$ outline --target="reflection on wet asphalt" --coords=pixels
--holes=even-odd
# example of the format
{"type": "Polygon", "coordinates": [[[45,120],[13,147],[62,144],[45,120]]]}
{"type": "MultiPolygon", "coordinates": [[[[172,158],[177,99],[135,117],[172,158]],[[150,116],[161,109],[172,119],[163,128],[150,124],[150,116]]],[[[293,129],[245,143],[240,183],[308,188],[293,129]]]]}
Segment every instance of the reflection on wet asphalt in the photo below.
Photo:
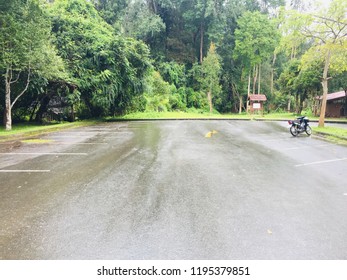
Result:
{"type": "Polygon", "coordinates": [[[41,138],[0,144],[0,220],[0,259],[346,259],[347,214],[346,188],[344,183],[347,166],[347,148],[331,144],[306,136],[292,138],[284,124],[265,122],[224,121],[159,121],[147,122],[112,123],[48,134],[41,138]],[[324,162],[299,168],[294,166],[311,162],[324,162]]]}

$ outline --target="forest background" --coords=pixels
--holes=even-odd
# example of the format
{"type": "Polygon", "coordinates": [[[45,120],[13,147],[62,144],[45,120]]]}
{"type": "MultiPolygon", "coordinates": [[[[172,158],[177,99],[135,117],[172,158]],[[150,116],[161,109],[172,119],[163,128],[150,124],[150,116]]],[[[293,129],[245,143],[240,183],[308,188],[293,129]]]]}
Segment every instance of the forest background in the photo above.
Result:
{"type": "Polygon", "coordinates": [[[173,111],[223,113],[241,113],[247,111],[247,97],[251,94],[266,94],[265,110],[269,112],[295,111],[298,115],[305,109],[306,113],[319,112],[314,98],[328,93],[347,89],[347,0],[334,0],[324,5],[314,1],[293,0],[287,3],[283,0],[91,0],[0,0],[0,118],[9,131],[12,127],[12,122],[27,121],[45,122],[53,119],[70,120],[120,115],[132,112],[152,112],[173,111]]]}

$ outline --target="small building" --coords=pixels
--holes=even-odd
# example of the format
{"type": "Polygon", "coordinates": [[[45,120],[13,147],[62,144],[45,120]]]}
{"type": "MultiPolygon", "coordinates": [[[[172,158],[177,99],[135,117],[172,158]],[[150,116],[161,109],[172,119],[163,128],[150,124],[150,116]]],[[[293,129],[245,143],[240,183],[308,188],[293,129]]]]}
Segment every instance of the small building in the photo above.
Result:
{"type": "MultiPolygon", "coordinates": [[[[347,113],[347,95],[345,91],[338,91],[340,92],[331,93],[327,95],[327,101],[326,112],[325,116],[328,117],[340,118],[341,117],[346,117],[347,113]]],[[[316,99],[320,102],[319,103],[317,113],[318,116],[319,112],[321,106],[321,102],[323,98],[323,96],[321,96],[316,99]]]]}
{"type": "Polygon", "coordinates": [[[253,94],[248,96],[249,105],[249,109],[252,114],[255,113],[260,112],[258,111],[262,112],[264,108],[264,102],[268,100],[264,94],[253,94]]]}

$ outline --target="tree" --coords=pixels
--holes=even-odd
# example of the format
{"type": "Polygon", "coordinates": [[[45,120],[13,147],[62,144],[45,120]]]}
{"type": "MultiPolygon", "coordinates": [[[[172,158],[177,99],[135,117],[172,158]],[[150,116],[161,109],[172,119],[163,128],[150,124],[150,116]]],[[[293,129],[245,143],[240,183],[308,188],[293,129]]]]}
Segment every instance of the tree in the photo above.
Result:
{"type": "Polygon", "coordinates": [[[235,31],[235,47],[233,53],[234,59],[242,58],[245,67],[249,73],[248,95],[250,92],[250,77],[252,69],[253,71],[253,95],[255,92],[255,88],[258,76],[260,78],[260,67],[261,63],[270,57],[274,52],[275,48],[278,43],[280,36],[274,23],[267,18],[267,16],[258,12],[251,12],[247,11],[237,20],[238,27],[235,31]]]}
{"type": "Polygon", "coordinates": [[[146,111],[167,111],[172,108],[170,108],[170,97],[172,96],[172,92],[175,87],[170,85],[169,83],[163,80],[159,72],[153,71],[151,75],[147,79],[147,87],[145,97],[147,102],[146,107],[146,111]]]}
{"type": "Polygon", "coordinates": [[[157,13],[156,3],[153,3],[154,1],[133,0],[129,2],[129,3],[126,9],[122,24],[126,35],[134,38],[143,40],[148,42],[150,37],[151,38],[159,34],[165,30],[165,24],[161,18],[157,13]]]}
{"type": "Polygon", "coordinates": [[[40,6],[38,1],[34,0],[23,1],[18,0],[3,2],[0,12],[0,70],[3,76],[5,83],[5,102],[4,125],[7,131],[12,129],[12,110],[17,101],[28,91],[33,73],[40,73],[50,77],[56,75],[60,76],[59,72],[63,70],[63,65],[61,59],[57,56],[55,51],[51,44],[50,27],[50,23],[40,6]],[[23,85],[18,82],[23,80],[23,85]]]}
{"type": "Polygon", "coordinates": [[[347,70],[347,62],[345,58],[347,54],[347,0],[333,0],[327,10],[325,9],[316,14],[310,14],[305,17],[306,21],[302,29],[302,31],[307,37],[312,39],[314,43],[313,47],[308,50],[303,58],[303,64],[308,65],[313,61],[319,60],[324,63],[322,78],[323,97],[321,106],[319,122],[319,127],[324,127],[328,88],[328,82],[331,78],[329,75],[329,70],[333,69],[337,72],[341,72],[347,70]]]}
{"type": "Polygon", "coordinates": [[[303,68],[299,59],[293,59],[288,62],[287,66],[280,76],[278,82],[280,86],[282,93],[289,96],[288,101],[292,99],[289,97],[295,97],[296,102],[296,106],[295,110],[297,114],[300,114],[303,109],[303,102],[309,98],[307,97],[315,97],[319,89],[320,83],[318,74],[320,70],[321,65],[319,63],[308,68],[308,67],[303,68]]]}
{"type": "Polygon", "coordinates": [[[213,99],[216,100],[218,99],[221,90],[220,81],[220,77],[221,69],[220,58],[217,53],[215,44],[211,43],[207,56],[203,60],[202,65],[202,69],[201,86],[203,91],[207,92],[207,97],[210,109],[211,114],[213,110],[213,99]]]}
{"type": "Polygon", "coordinates": [[[221,1],[215,0],[195,0],[191,1],[184,1],[181,6],[185,8],[182,12],[183,12],[183,16],[191,28],[196,29],[195,37],[199,37],[199,60],[202,64],[204,53],[204,40],[205,34],[208,29],[209,24],[211,21],[213,16],[216,12],[217,8],[221,1]]]}
{"type": "Polygon", "coordinates": [[[128,0],[93,0],[95,8],[98,10],[100,15],[108,24],[113,25],[117,24],[120,20],[128,4],[128,0]]]}
{"type": "Polygon", "coordinates": [[[143,88],[144,78],[151,65],[149,57],[149,49],[145,44],[132,38],[127,38],[119,34],[115,34],[114,30],[98,13],[98,12],[92,4],[83,0],[56,0],[50,7],[50,12],[53,24],[53,29],[56,39],[56,44],[60,55],[67,63],[68,69],[76,83],[81,94],[81,98],[86,108],[86,115],[92,116],[96,116],[120,113],[124,113],[131,104],[133,97],[143,92],[143,88]]]}

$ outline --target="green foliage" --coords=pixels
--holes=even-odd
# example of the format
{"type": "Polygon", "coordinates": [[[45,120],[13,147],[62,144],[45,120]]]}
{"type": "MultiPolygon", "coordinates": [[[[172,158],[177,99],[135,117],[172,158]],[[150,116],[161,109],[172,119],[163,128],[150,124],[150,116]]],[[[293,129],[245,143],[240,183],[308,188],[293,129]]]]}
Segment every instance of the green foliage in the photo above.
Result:
{"type": "MultiPolygon", "coordinates": [[[[45,11],[38,0],[31,0],[25,1],[16,0],[6,3],[1,3],[0,18],[0,73],[3,74],[5,89],[5,117],[4,122],[7,129],[11,129],[12,123],[12,109],[17,102],[36,84],[31,82],[35,76],[39,76],[42,80],[46,80],[46,86],[50,80],[64,80],[68,78],[63,61],[57,54],[56,50],[52,45],[50,29],[50,21],[45,11]]],[[[22,115],[27,110],[20,108],[16,110],[22,115]]],[[[26,108],[30,106],[33,100],[27,100],[26,108]]],[[[37,91],[42,91],[41,86],[37,91]]]]}
{"type": "Polygon", "coordinates": [[[279,19],[278,19],[282,36],[279,44],[276,49],[276,52],[282,52],[292,59],[296,58],[301,55],[305,50],[304,48],[306,40],[306,36],[301,32],[303,26],[307,25],[307,17],[304,17],[302,14],[295,10],[286,10],[283,8],[280,13],[279,19]]]}
{"type": "Polygon", "coordinates": [[[140,39],[147,41],[151,38],[165,30],[165,24],[159,15],[155,14],[149,7],[145,1],[139,0],[134,0],[129,3],[124,16],[123,21],[123,27],[126,35],[131,36],[135,38],[140,39]]]}
{"type": "Polygon", "coordinates": [[[143,82],[150,65],[149,52],[148,48],[142,43],[133,39],[114,34],[112,27],[105,22],[98,13],[92,4],[82,0],[74,0],[70,1],[62,0],[58,0],[51,5],[50,10],[53,23],[53,31],[56,36],[56,43],[61,56],[68,62],[70,72],[77,84],[81,93],[81,98],[89,108],[92,116],[120,113],[124,113],[128,108],[132,107],[132,98],[143,92],[143,82]]]}
{"type": "Polygon", "coordinates": [[[235,42],[234,57],[235,59],[240,58],[244,61],[244,65],[250,68],[261,63],[265,60],[269,58],[274,51],[280,37],[279,33],[273,22],[272,22],[264,15],[259,12],[246,12],[237,20],[238,27],[235,31],[235,42]]]}
{"type": "Polygon", "coordinates": [[[190,108],[202,109],[204,111],[208,111],[208,101],[206,97],[206,93],[199,91],[194,91],[193,89],[189,88],[186,90],[187,100],[187,107],[190,108]]]}
{"type": "Polygon", "coordinates": [[[272,111],[279,113],[282,112],[286,112],[288,108],[288,101],[290,101],[292,103],[294,103],[294,97],[290,96],[278,91],[276,91],[272,97],[272,111]]]}
{"type": "MultiPolygon", "coordinates": [[[[284,0],[192,0],[92,0],[58,0],[52,1],[30,0],[0,1],[0,100],[4,99],[6,89],[5,84],[6,73],[12,73],[11,98],[12,102],[25,87],[29,76],[30,82],[25,95],[18,100],[13,113],[15,119],[28,119],[44,113],[50,100],[58,97],[70,110],[72,105],[79,117],[111,116],[136,111],[209,111],[209,104],[207,96],[210,92],[214,108],[221,112],[239,111],[239,105],[245,108],[249,77],[253,69],[261,69],[261,92],[268,95],[267,108],[275,110],[286,110],[288,101],[295,102],[298,108],[319,93],[325,53],[332,53],[329,67],[330,85],[332,91],[346,89],[346,35],[334,41],[334,34],[346,34],[346,0],[334,0],[327,10],[310,15],[278,8],[284,4],[284,0]],[[317,41],[320,36],[339,27],[343,29],[317,41]]],[[[299,1],[292,1],[290,6],[301,7],[299,1]]],[[[6,108],[1,102],[0,112],[6,108]]]]}
{"type": "Polygon", "coordinates": [[[301,24],[301,36],[312,39],[312,46],[304,55],[302,59],[302,63],[304,67],[310,67],[311,64],[314,64],[318,61],[322,62],[326,61],[327,53],[330,52],[331,56],[329,65],[329,69],[336,73],[341,73],[347,70],[347,63],[345,58],[347,54],[347,26],[346,22],[347,18],[347,0],[333,0],[329,5],[328,9],[324,8],[321,9],[316,13],[309,14],[304,16],[297,13],[295,17],[301,24]]]}
{"type": "Polygon", "coordinates": [[[47,16],[39,5],[39,1],[32,0],[23,2],[19,0],[14,0],[2,5],[3,9],[0,10],[0,46],[1,50],[0,55],[0,68],[3,72],[6,68],[18,72],[30,70],[34,72],[37,72],[49,79],[64,78],[68,77],[64,71],[64,65],[60,57],[57,56],[55,48],[51,45],[50,22],[47,16]]]}
{"type": "Polygon", "coordinates": [[[171,110],[170,102],[170,98],[175,88],[174,86],[170,86],[169,82],[164,81],[159,72],[153,71],[151,76],[147,79],[147,90],[145,96],[147,101],[146,108],[147,111],[153,111],[157,112],[162,111],[167,111],[171,110]]]}
{"type": "Polygon", "coordinates": [[[221,69],[220,58],[216,51],[216,46],[212,43],[211,43],[207,56],[204,58],[201,69],[201,74],[202,74],[200,82],[201,84],[201,88],[206,94],[210,94],[213,98],[214,102],[219,103],[219,95],[221,91],[220,80],[221,69]]]}
{"type": "Polygon", "coordinates": [[[186,72],[185,65],[183,64],[176,63],[175,61],[160,63],[158,69],[163,79],[171,84],[173,84],[178,88],[184,86],[186,83],[186,72]]]}
{"type": "Polygon", "coordinates": [[[313,99],[316,96],[320,95],[321,79],[320,81],[321,67],[321,63],[318,62],[310,67],[302,67],[301,63],[298,59],[294,59],[289,62],[287,66],[279,78],[278,82],[282,93],[291,96],[295,97],[297,101],[296,108],[297,112],[301,111],[302,102],[303,102],[309,98],[313,99]]]}
{"type": "Polygon", "coordinates": [[[100,15],[108,24],[113,25],[117,25],[119,22],[122,15],[124,11],[127,7],[128,1],[126,0],[116,0],[118,1],[112,0],[93,0],[95,7],[99,12],[100,15]]]}
{"type": "Polygon", "coordinates": [[[334,78],[330,81],[330,86],[331,92],[335,92],[343,90],[346,92],[347,92],[347,73],[346,71],[338,74],[333,74],[334,78]]]}
{"type": "Polygon", "coordinates": [[[295,94],[296,90],[295,88],[296,80],[300,72],[300,61],[295,59],[289,62],[287,66],[284,70],[279,78],[278,82],[281,89],[282,93],[285,93],[289,95],[295,94]]]}

